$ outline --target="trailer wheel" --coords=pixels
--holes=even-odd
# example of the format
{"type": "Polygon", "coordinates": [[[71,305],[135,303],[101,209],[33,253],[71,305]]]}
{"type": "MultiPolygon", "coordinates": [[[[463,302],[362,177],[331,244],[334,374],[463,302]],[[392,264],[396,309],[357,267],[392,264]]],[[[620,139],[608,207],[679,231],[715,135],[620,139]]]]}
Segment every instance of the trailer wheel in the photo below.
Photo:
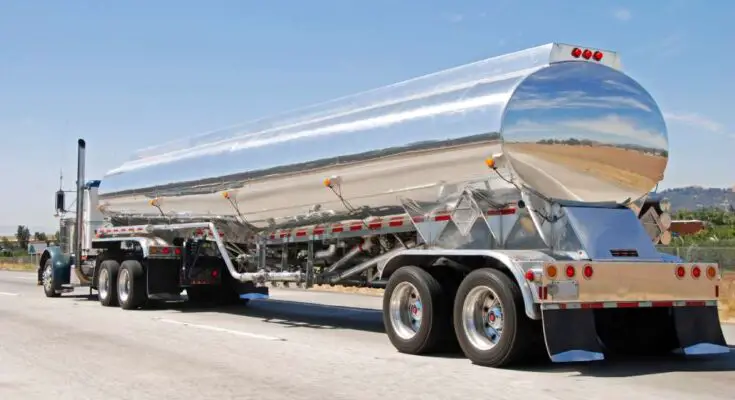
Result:
{"type": "Polygon", "coordinates": [[[42,275],[42,280],[44,291],[45,297],[59,297],[60,293],[55,290],[53,278],[53,264],[51,259],[48,259],[45,263],[42,275]]]}
{"type": "Polygon", "coordinates": [[[461,348],[466,357],[475,364],[492,367],[501,367],[521,361],[525,354],[533,348],[535,329],[523,312],[524,306],[522,295],[518,284],[498,269],[483,268],[471,272],[461,283],[456,295],[454,305],[454,328],[461,348]]]}
{"type": "Polygon", "coordinates": [[[98,277],[98,295],[100,303],[104,306],[110,307],[118,305],[117,286],[118,271],[120,266],[117,261],[108,259],[103,261],[100,265],[100,269],[98,277]]]}
{"type": "Polygon", "coordinates": [[[392,274],[386,287],[383,300],[383,318],[386,332],[391,342],[399,352],[416,355],[438,351],[448,335],[451,335],[451,298],[446,295],[442,286],[433,276],[423,269],[413,266],[403,266],[392,274]]]}
{"type": "Polygon", "coordinates": [[[136,309],[143,306],[147,300],[146,287],[146,279],[141,263],[136,260],[127,260],[122,263],[119,270],[117,284],[117,292],[120,308],[127,310],[136,309]]]}

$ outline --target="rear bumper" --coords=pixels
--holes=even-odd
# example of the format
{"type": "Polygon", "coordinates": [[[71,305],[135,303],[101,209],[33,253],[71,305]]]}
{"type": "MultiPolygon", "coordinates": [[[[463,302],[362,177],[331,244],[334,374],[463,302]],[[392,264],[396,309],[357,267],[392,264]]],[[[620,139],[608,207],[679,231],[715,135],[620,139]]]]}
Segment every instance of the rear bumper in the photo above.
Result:
{"type": "Polygon", "coordinates": [[[721,354],[730,352],[721,329],[717,308],[720,278],[717,264],[624,263],[620,262],[574,262],[566,263],[546,264],[537,284],[545,341],[549,356],[555,362],[595,361],[604,359],[615,350],[645,351],[652,347],[686,355],[721,354]]]}

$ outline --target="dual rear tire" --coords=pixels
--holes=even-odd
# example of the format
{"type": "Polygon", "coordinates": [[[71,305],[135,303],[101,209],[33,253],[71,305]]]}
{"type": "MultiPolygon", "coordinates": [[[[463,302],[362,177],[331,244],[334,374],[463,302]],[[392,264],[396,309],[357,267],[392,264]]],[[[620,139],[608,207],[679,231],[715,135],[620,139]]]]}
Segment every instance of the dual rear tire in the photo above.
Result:
{"type": "Polygon", "coordinates": [[[508,366],[524,360],[535,347],[541,334],[539,327],[525,315],[522,294],[517,284],[500,270],[489,268],[478,269],[468,274],[460,283],[446,274],[437,278],[438,273],[431,274],[426,270],[413,266],[407,266],[399,269],[392,275],[386,287],[383,302],[383,316],[386,332],[391,342],[399,352],[416,355],[451,350],[456,342],[466,357],[475,364],[493,367],[508,366]]]}
{"type": "Polygon", "coordinates": [[[145,276],[141,263],[136,260],[126,260],[121,264],[114,260],[107,259],[101,262],[99,267],[98,284],[99,301],[104,306],[111,307],[118,306],[123,309],[130,310],[139,308],[145,305],[147,298],[145,276]]]}

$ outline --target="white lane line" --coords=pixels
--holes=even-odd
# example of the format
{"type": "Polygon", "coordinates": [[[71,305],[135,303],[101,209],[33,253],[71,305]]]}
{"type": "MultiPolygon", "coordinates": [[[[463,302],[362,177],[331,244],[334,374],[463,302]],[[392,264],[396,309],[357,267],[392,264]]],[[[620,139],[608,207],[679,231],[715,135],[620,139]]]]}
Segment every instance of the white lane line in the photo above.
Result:
{"type": "Polygon", "coordinates": [[[285,339],[277,337],[246,332],[234,330],[213,326],[196,324],[174,320],[163,318],[158,319],[158,321],[167,323],[172,324],[179,325],[217,332],[232,334],[238,336],[247,337],[257,339],[272,341],[285,341],[285,339]]]}
{"type": "Polygon", "coordinates": [[[0,292],[0,295],[7,296],[19,296],[19,293],[4,292],[0,292]]]}

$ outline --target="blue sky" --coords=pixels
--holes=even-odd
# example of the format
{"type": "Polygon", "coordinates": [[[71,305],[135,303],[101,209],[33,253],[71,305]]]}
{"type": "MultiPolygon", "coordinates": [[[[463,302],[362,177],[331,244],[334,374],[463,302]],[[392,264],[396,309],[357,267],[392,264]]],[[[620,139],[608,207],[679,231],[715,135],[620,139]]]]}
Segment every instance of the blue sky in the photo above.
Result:
{"type": "Polygon", "coordinates": [[[554,41],[619,50],[625,70],[649,90],[666,114],[672,155],[664,187],[694,185],[725,187],[734,185],[735,119],[732,97],[735,81],[733,51],[735,3],[686,1],[545,1],[481,0],[449,1],[247,0],[189,1],[180,0],[66,1],[3,0],[0,6],[0,168],[6,190],[0,201],[0,234],[12,233],[16,224],[27,224],[33,229],[54,230],[53,193],[57,188],[59,168],[64,168],[68,187],[73,182],[76,137],[88,140],[88,178],[94,178],[121,164],[137,149],[383,85],[456,65],[554,41]]]}

